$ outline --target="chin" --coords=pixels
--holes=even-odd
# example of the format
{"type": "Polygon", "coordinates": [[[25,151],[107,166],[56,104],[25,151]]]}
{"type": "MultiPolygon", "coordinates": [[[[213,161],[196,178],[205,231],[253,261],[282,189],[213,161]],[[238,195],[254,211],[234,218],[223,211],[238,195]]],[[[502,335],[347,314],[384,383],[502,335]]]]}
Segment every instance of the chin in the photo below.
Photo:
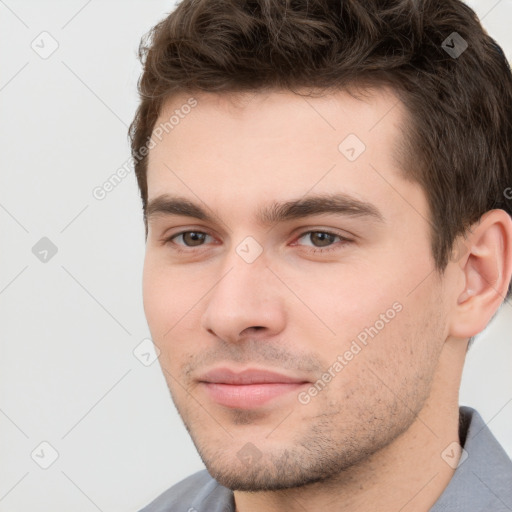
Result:
{"type": "Polygon", "coordinates": [[[256,456],[249,460],[239,456],[241,451],[228,457],[226,453],[208,454],[199,452],[202,460],[211,476],[220,484],[234,491],[256,492],[267,491],[277,491],[312,485],[320,482],[325,483],[338,477],[344,468],[338,461],[312,460],[307,464],[307,456],[299,454],[299,450],[292,452],[285,450],[278,455],[260,454],[260,459],[256,456]]]}
{"type": "Polygon", "coordinates": [[[275,471],[270,471],[263,467],[256,471],[250,470],[226,470],[226,467],[216,472],[215,468],[206,466],[212,477],[220,484],[234,491],[256,492],[269,491],[278,491],[311,485],[329,479],[324,476],[308,476],[304,474],[288,473],[278,475],[275,471]]]}

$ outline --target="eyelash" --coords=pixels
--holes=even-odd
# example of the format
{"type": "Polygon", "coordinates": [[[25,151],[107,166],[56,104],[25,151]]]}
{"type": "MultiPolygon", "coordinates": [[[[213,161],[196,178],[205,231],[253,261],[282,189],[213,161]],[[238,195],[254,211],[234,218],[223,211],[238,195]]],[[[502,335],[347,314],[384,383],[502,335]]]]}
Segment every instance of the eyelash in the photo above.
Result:
{"type": "MultiPolygon", "coordinates": [[[[334,250],[339,250],[346,244],[353,241],[333,232],[320,230],[310,230],[302,233],[297,237],[298,241],[308,234],[319,233],[338,238],[343,242],[341,247],[334,243],[333,244],[323,248],[321,247],[309,246],[308,251],[313,254],[318,253],[327,253],[334,250]]],[[[203,247],[202,245],[196,246],[188,246],[174,243],[173,240],[182,235],[193,232],[210,236],[208,233],[197,230],[187,230],[172,235],[164,240],[165,245],[171,244],[175,247],[172,249],[179,253],[189,252],[196,247],[203,247]]]]}

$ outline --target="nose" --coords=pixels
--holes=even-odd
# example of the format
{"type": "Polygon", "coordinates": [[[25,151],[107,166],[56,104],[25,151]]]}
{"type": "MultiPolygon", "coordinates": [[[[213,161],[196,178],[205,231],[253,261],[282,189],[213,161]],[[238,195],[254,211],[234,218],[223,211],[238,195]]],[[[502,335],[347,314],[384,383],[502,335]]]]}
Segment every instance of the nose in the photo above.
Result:
{"type": "Polygon", "coordinates": [[[202,327],[212,334],[226,342],[236,343],[247,337],[264,339],[278,335],[284,329],[286,318],[282,296],[283,290],[282,286],[273,274],[267,267],[263,256],[251,263],[246,262],[235,253],[225,265],[223,275],[206,298],[206,307],[203,313],[201,321],[202,327]]]}

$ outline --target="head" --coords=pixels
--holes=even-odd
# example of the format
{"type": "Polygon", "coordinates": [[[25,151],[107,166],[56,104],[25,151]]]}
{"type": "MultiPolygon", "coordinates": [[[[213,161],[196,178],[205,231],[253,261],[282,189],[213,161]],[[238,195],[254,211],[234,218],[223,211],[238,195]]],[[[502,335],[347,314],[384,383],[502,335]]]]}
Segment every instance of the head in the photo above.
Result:
{"type": "Polygon", "coordinates": [[[153,28],[140,46],[144,69],[139,85],[141,102],[130,130],[135,170],[142,197],[147,244],[144,272],[144,305],[148,322],[173,399],[208,469],[224,486],[250,490],[286,488],[324,480],[383,449],[408,429],[425,404],[455,403],[467,342],[484,328],[510,293],[512,229],[512,75],[503,53],[482,28],[472,10],[459,1],[364,1],[182,1],[169,16],[153,28]],[[217,383],[247,369],[279,373],[282,384],[255,387],[253,397],[217,383]]]}

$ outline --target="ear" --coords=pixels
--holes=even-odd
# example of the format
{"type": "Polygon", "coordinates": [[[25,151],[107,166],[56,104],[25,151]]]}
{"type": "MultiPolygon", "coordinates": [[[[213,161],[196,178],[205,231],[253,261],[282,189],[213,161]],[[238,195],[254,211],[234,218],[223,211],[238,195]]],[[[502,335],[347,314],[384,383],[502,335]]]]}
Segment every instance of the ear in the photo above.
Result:
{"type": "MultiPolygon", "coordinates": [[[[450,334],[457,338],[470,338],[484,330],[506,297],[512,274],[512,219],[505,210],[495,209],[485,213],[478,222],[472,225],[467,236],[463,242],[464,254],[456,263],[458,267],[457,272],[462,272],[460,289],[456,295],[456,301],[451,312],[450,326],[450,334]]],[[[461,253],[460,242],[454,247],[459,247],[459,257],[461,253]]]]}

